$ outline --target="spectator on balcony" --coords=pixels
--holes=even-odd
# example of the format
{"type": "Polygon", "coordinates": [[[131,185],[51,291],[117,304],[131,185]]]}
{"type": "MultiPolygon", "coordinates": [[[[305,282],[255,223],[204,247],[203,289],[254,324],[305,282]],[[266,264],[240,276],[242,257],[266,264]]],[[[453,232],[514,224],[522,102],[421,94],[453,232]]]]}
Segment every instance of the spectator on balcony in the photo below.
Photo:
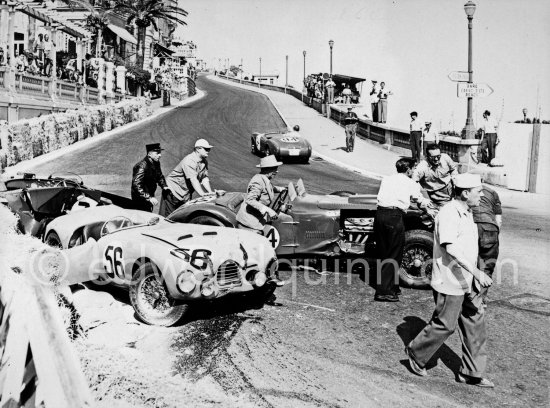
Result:
{"type": "Polygon", "coordinates": [[[47,76],[51,76],[51,69],[53,65],[53,58],[55,58],[55,55],[53,55],[52,48],[52,43],[54,47],[55,45],[56,44],[49,40],[49,38],[48,34],[44,34],[44,70],[43,74],[47,76]]]}
{"type": "Polygon", "coordinates": [[[419,182],[421,187],[425,189],[429,197],[436,207],[440,207],[451,200],[453,196],[453,187],[452,178],[458,174],[457,165],[447,154],[442,153],[438,144],[431,144],[426,147],[427,153],[426,158],[417,165],[413,172],[413,180],[419,182]]]}
{"type": "Polygon", "coordinates": [[[385,82],[381,82],[379,91],[378,96],[379,100],[378,105],[378,115],[379,123],[386,123],[387,117],[387,99],[389,95],[393,95],[393,92],[385,88],[385,82]]]}
{"type": "Polygon", "coordinates": [[[17,48],[15,51],[15,66],[17,70],[17,71],[22,72],[26,71],[28,66],[28,62],[26,57],[24,53],[19,54],[17,48]]]}
{"type": "Polygon", "coordinates": [[[31,54],[29,53],[27,60],[28,60],[28,65],[27,72],[32,75],[37,75],[40,73],[38,67],[36,58],[31,54]]]}
{"type": "Polygon", "coordinates": [[[43,65],[44,61],[44,45],[43,34],[41,33],[39,34],[38,35],[38,41],[35,41],[34,49],[34,53],[37,54],[38,58],[42,63],[43,65]]]}

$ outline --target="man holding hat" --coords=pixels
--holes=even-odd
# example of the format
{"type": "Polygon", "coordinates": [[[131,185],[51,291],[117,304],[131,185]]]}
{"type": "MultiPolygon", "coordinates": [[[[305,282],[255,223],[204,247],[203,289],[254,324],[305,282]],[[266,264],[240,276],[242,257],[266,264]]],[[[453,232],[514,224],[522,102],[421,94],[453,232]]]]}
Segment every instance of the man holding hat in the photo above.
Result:
{"type": "Polygon", "coordinates": [[[158,200],[154,198],[157,184],[164,190],[169,190],[160,166],[161,148],[160,143],[146,144],[146,149],[147,153],[146,157],[134,165],[131,190],[131,194],[132,200],[136,203],[136,207],[141,210],[152,212],[154,206],[158,204],[158,200]]]}
{"type": "Polygon", "coordinates": [[[255,167],[260,167],[260,173],[253,176],[247,187],[247,195],[237,214],[236,219],[238,223],[238,228],[251,230],[261,235],[265,224],[271,219],[276,219],[278,215],[271,207],[275,199],[275,194],[284,190],[284,188],[272,185],[271,181],[278,172],[278,168],[282,163],[277,161],[275,155],[270,155],[261,159],[260,164],[255,167]]]}
{"type": "Polygon", "coordinates": [[[345,114],[344,119],[346,139],[346,152],[352,152],[354,148],[354,142],[356,134],[358,119],[359,121],[357,114],[351,110],[354,108],[350,106],[346,109],[349,111],[345,114]]]}
{"type": "Polygon", "coordinates": [[[473,220],[471,209],[479,205],[482,194],[481,180],[479,175],[465,173],[457,175],[454,182],[454,199],[442,207],[435,219],[434,238],[433,271],[431,280],[436,306],[430,322],[407,346],[404,351],[408,355],[411,371],[423,377],[427,374],[425,367],[431,358],[458,326],[462,345],[462,364],[456,379],[460,382],[481,387],[495,387],[491,381],[482,377],[487,363],[486,344],[487,339],[484,308],[480,294],[481,288],[490,286],[493,282],[490,277],[477,268],[478,244],[478,235],[477,228],[473,220]]]}
{"type": "Polygon", "coordinates": [[[208,162],[207,158],[212,147],[205,139],[199,139],[195,143],[193,152],[184,157],[182,161],[174,168],[167,178],[167,184],[173,194],[163,194],[159,211],[160,215],[167,216],[179,207],[191,199],[194,192],[201,196],[208,194],[213,192],[210,185],[208,171],[208,162]]]}

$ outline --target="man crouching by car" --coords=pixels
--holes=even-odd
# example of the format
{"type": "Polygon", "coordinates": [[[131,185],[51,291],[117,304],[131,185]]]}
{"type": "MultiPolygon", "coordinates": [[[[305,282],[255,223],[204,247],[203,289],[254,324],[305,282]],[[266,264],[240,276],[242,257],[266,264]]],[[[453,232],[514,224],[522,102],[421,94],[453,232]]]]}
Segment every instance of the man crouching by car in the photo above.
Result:
{"type": "Polygon", "coordinates": [[[146,145],[147,156],[133,166],[133,173],[131,191],[131,196],[133,201],[136,205],[137,209],[145,211],[152,212],[154,207],[159,203],[155,196],[157,184],[164,190],[169,190],[161,169],[160,164],[161,151],[160,142],[146,145]]]}

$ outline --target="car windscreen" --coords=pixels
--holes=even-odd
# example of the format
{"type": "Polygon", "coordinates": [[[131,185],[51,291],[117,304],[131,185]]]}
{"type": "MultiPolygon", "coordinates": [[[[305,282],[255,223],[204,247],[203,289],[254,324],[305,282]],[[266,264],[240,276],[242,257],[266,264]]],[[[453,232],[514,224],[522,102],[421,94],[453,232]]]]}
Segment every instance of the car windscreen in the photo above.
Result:
{"type": "Polygon", "coordinates": [[[32,210],[41,214],[54,215],[62,214],[64,210],[70,209],[70,207],[74,202],[79,193],[79,189],[75,188],[59,187],[46,188],[28,189],[26,192],[29,204],[32,210]]]}

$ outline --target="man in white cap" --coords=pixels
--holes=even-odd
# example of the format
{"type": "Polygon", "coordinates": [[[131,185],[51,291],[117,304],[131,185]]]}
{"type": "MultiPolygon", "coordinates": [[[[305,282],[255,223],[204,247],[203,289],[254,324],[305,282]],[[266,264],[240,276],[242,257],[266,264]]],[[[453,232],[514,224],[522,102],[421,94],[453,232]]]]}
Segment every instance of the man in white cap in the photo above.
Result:
{"type": "Polygon", "coordinates": [[[194,192],[201,196],[214,192],[210,185],[208,171],[208,162],[207,158],[212,147],[205,139],[198,139],[195,144],[193,152],[187,155],[172,171],[166,179],[167,184],[173,194],[163,194],[159,211],[160,215],[167,216],[179,207],[191,199],[194,192]]]}
{"type": "Polygon", "coordinates": [[[405,348],[409,360],[411,371],[420,376],[426,376],[426,364],[458,326],[462,345],[462,364],[456,379],[460,382],[481,387],[494,387],[493,383],[482,376],[485,370],[487,361],[486,344],[487,339],[484,308],[480,294],[481,288],[492,285],[492,278],[477,268],[478,244],[478,231],[473,219],[471,209],[479,205],[482,194],[481,176],[467,173],[456,175],[454,182],[454,199],[442,207],[435,219],[434,238],[433,270],[431,282],[436,303],[435,310],[429,323],[405,348]]]}

